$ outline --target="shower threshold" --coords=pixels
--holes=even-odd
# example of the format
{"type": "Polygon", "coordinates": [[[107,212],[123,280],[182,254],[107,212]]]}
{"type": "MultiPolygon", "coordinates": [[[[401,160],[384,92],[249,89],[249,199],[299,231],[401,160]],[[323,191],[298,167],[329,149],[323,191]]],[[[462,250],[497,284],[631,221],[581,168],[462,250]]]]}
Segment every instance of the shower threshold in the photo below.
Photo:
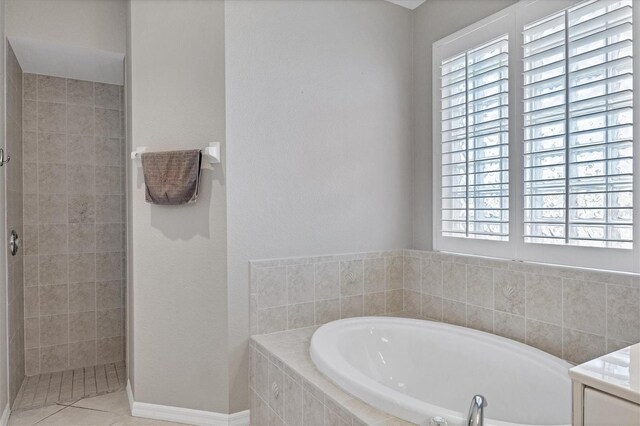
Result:
{"type": "Polygon", "coordinates": [[[51,373],[44,373],[39,375],[26,377],[14,402],[13,411],[33,409],[55,404],[70,405],[83,398],[114,392],[125,388],[127,382],[125,361],[120,362],[73,369],[51,373]]]}

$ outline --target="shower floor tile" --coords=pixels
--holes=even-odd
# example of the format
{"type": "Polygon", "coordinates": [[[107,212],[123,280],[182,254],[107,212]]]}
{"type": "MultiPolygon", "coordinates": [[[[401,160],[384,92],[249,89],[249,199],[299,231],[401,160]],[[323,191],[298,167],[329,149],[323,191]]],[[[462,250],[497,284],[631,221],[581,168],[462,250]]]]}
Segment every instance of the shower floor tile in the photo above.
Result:
{"type": "Polygon", "coordinates": [[[81,368],[52,373],[46,373],[35,376],[26,377],[17,396],[13,406],[13,411],[38,408],[54,404],[70,404],[80,399],[118,391],[126,387],[126,370],[124,362],[120,362],[81,368]]]}

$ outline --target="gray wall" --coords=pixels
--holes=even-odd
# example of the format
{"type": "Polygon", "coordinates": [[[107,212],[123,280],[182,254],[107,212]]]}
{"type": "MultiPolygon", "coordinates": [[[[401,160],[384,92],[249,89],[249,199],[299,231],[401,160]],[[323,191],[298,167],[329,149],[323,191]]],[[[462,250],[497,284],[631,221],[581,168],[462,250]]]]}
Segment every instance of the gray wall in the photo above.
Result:
{"type": "Polygon", "coordinates": [[[31,74],[24,74],[24,199],[25,325],[26,375],[32,375],[124,360],[124,218],[124,142],[121,86],[31,74]]]}
{"type": "Polygon", "coordinates": [[[383,1],[328,1],[231,1],[226,3],[226,67],[228,164],[228,184],[230,412],[247,409],[248,279],[248,260],[269,257],[282,257],[406,247],[411,241],[412,84],[411,11],[383,1]]]}
{"type": "Polygon", "coordinates": [[[128,64],[132,149],[145,145],[149,151],[200,148],[213,141],[221,141],[223,162],[211,170],[203,170],[199,198],[196,204],[173,207],[151,205],[144,202],[144,182],[140,165],[132,165],[130,214],[131,222],[132,297],[136,301],[133,319],[134,372],[131,376],[135,401],[228,413],[227,286],[226,261],[225,112],[224,1],[176,0],[140,1],[130,2],[130,47],[128,64]]]}
{"type": "Polygon", "coordinates": [[[432,43],[451,34],[508,6],[517,2],[516,0],[428,0],[413,11],[413,75],[414,95],[413,102],[415,150],[414,154],[413,175],[413,247],[417,249],[432,249],[432,92],[432,43]]]}
{"type": "MultiPolygon", "coordinates": [[[[22,177],[23,170],[22,153],[22,84],[23,72],[11,47],[7,42],[7,75],[6,88],[7,92],[6,115],[6,154],[10,156],[11,162],[4,166],[6,182],[6,210],[7,236],[14,229],[19,236],[23,236],[23,211],[22,202],[23,198],[22,177]]],[[[25,376],[24,337],[24,296],[23,275],[23,251],[21,248],[15,256],[9,255],[7,259],[8,292],[9,370],[9,400],[12,405],[25,376]]]]}

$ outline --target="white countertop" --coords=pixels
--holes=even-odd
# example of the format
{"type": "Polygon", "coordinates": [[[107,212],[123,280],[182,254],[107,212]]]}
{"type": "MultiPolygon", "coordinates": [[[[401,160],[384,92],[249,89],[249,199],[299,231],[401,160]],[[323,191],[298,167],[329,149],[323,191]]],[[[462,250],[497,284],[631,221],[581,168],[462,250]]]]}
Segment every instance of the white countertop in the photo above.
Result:
{"type": "Polygon", "coordinates": [[[638,343],[587,362],[570,369],[569,374],[572,380],[583,384],[587,386],[619,397],[640,405],[640,343],[638,343]]]}

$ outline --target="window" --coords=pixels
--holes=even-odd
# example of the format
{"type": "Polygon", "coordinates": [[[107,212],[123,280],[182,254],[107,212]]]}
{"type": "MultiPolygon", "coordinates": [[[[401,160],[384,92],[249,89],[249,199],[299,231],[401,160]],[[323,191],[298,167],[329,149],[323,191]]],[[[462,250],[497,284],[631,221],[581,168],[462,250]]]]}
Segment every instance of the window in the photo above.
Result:
{"type": "Polygon", "coordinates": [[[632,91],[635,83],[633,47],[635,9],[631,0],[525,0],[499,13],[434,44],[434,145],[434,204],[434,247],[440,250],[616,270],[640,272],[639,227],[633,227],[639,193],[634,173],[640,163],[633,142],[635,100],[632,91]]]}
{"type": "Polygon", "coordinates": [[[508,240],[508,200],[508,35],[503,35],[497,39],[443,61],[441,69],[442,153],[442,230],[444,235],[495,240],[508,240]]]}

